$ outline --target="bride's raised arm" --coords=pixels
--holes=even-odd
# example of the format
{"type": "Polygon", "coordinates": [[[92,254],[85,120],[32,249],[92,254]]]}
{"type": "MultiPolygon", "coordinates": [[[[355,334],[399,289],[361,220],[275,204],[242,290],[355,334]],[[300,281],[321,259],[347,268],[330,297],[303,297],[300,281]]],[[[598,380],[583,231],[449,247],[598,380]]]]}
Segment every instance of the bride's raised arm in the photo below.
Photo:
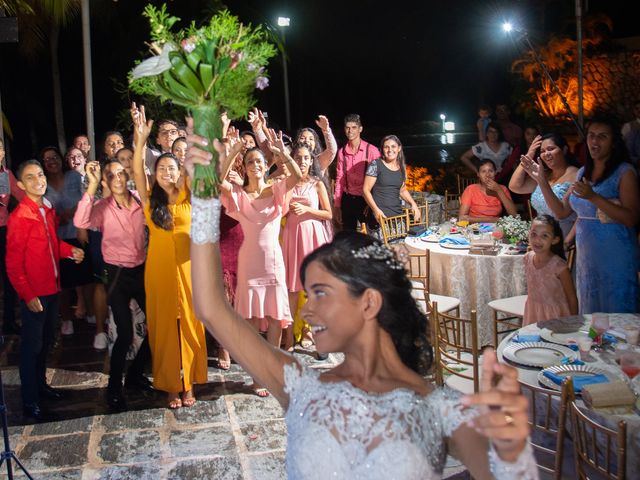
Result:
{"type": "MultiPolygon", "coordinates": [[[[284,391],[284,365],[296,362],[293,357],[267,343],[249,324],[236,313],[226,299],[220,258],[219,237],[220,203],[219,199],[201,199],[192,195],[191,258],[193,300],[196,316],[228,351],[231,355],[259,384],[265,386],[278,400],[285,409],[288,403],[288,396],[284,391]]],[[[212,155],[194,145],[208,143],[204,138],[191,134],[188,137],[189,147],[185,163],[186,172],[193,179],[194,164],[209,164],[212,155]]],[[[226,154],[223,145],[215,141],[216,150],[220,153],[220,164],[226,165],[226,154]]]]}

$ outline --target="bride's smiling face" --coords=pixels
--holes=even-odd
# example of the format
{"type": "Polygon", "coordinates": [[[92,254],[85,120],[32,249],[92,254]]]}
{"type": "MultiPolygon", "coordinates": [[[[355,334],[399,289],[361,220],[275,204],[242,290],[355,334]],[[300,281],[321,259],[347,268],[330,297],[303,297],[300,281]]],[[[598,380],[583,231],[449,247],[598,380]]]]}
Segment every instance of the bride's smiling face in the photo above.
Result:
{"type": "Polygon", "coordinates": [[[307,301],[302,308],[301,315],[310,325],[318,351],[322,353],[339,352],[345,352],[363,328],[362,311],[363,297],[355,297],[349,290],[348,285],[331,274],[316,260],[308,265],[305,274],[305,289],[307,301]]]}

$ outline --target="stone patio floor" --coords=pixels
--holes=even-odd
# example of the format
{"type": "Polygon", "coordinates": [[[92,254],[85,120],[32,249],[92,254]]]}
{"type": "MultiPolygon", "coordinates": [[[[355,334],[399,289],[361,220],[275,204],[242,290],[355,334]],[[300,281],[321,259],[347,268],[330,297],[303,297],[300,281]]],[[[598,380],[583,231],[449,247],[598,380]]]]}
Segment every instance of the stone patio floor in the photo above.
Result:
{"type": "MultiPolygon", "coordinates": [[[[107,382],[108,354],[92,349],[94,327],[83,321],[75,321],[75,335],[59,338],[50,358],[48,374],[50,385],[68,390],[68,399],[42,404],[57,417],[55,422],[25,425],[22,415],[17,358],[20,337],[6,335],[0,356],[0,363],[8,420],[10,445],[33,478],[50,480],[69,479],[77,480],[144,479],[246,479],[265,480],[286,478],[284,462],[286,443],[286,429],[281,408],[273,397],[262,399],[252,393],[250,377],[235,363],[227,373],[215,367],[215,348],[209,348],[209,383],[197,386],[195,390],[198,401],[193,407],[172,411],[165,407],[165,394],[127,393],[129,411],[117,414],[109,413],[104,400],[107,382]]],[[[326,362],[318,362],[312,351],[298,350],[295,354],[300,361],[315,368],[328,368],[340,360],[338,355],[332,355],[326,362]]],[[[465,470],[452,460],[445,472],[445,478],[469,478],[465,470]]],[[[0,465],[0,479],[8,478],[6,464],[0,465]]],[[[26,478],[13,462],[15,478],[26,478]]]]}

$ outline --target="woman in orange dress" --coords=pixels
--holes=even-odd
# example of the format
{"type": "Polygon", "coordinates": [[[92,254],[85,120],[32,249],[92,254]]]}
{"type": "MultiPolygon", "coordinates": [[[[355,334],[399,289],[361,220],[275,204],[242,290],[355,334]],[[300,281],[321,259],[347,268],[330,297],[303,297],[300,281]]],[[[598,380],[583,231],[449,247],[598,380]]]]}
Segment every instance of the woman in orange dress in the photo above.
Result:
{"type": "Polygon", "coordinates": [[[145,271],[146,309],[149,340],[152,356],[153,383],[155,388],[168,392],[168,406],[173,409],[194,404],[193,384],[207,382],[207,353],[204,325],[195,318],[192,304],[190,245],[190,226],[191,208],[190,195],[185,176],[181,174],[179,163],[174,154],[163,154],[155,161],[155,184],[149,189],[147,177],[144,170],[144,149],[154,121],[146,121],[143,105],[138,109],[133,103],[132,110],[135,144],[133,166],[135,181],[138,186],[149,231],[149,243],[145,271]]]}

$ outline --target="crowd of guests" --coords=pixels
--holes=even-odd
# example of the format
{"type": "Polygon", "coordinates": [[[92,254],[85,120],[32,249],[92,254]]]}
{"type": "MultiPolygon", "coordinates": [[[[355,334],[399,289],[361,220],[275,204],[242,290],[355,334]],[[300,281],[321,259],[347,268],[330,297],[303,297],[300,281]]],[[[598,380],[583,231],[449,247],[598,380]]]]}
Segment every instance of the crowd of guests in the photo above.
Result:
{"type": "MultiPolygon", "coordinates": [[[[207,344],[204,326],[194,312],[190,246],[191,211],[190,180],[183,169],[188,155],[187,127],[172,120],[151,121],[143,106],[131,105],[132,142],[116,131],[105,134],[99,161],[87,161],[92,147],[86,135],[78,135],[64,156],[54,146],[41,150],[38,160],[23,162],[14,174],[3,165],[0,174],[0,243],[5,261],[3,333],[19,333],[13,307],[20,298],[23,346],[20,359],[24,415],[41,418],[40,398],[60,398],[62,393],[48,386],[42,373],[61,316],[61,334],[73,335],[73,323],[81,318],[96,324],[95,349],[106,350],[108,321],[117,332],[111,349],[107,403],[114,411],[127,409],[124,388],[166,391],[168,408],[188,407],[196,403],[194,385],[207,382],[207,344]],[[134,331],[137,311],[145,315],[147,332],[134,331]],[[7,207],[11,198],[21,203],[9,217],[7,207]],[[153,383],[143,373],[151,368],[153,383]]],[[[402,143],[396,135],[385,136],[378,147],[362,139],[363,126],[359,114],[346,115],[343,126],[346,142],[339,149],[327,118],[319,115],[315,125],[299,129],[292,138],[271,128],[262,112],[254,108],[248,118],[251,130],[241,131],[222,115],[225,161],[222,165],[220,243],[225,298],[256,332],[261,332],[274,348],[292,352],[296,341],[315,343],[311,326],[299,315],[304,284],[300,268],[306,256],[332,241],[334,230],[357,231],[364,224],[369,235],[381,239],[381,222],[408,207],[417,221],[421,213],[405,184],[405,161],[402,143]],[[333,189],[328,170],[334,161],[336,174],[333,189]]],[[[638,308],[638,223],[640,212],[637,173],[619,127],[606,118],[592,118],[586,132],[584,165],[580,169],[563,136],[528,125],[523,129],[510,120],[507,105],[498,105],[495,119],[482,107],[478,121],[479,143],[463,154],[462,161],[479,179],[462,193],[459,217],[474,222],[496,222],[502,215],[517,215],[517,200],[529,199],[537,216],[532,225],[525,263],[530,296],[524,322],[560,314],[603,312],[635,312],[638,308]],[[564,256],[573,247],[576,252],[575,272],[569,272],[564,256]],[[614,258],[597,255],[603,245],[619,253],[614,258]]],[[[223,340],[217,346],[218,368],[229,369],[231,357],[223,340]]],[[[270,395],[259,376],[252,386],[258,396],[270,395]]],[[[627,139],[635,133],[634,123],[626,129],[627,139]]],[[[4,148],[0,142],[0,160],[4,160],[4,148]]]]}

